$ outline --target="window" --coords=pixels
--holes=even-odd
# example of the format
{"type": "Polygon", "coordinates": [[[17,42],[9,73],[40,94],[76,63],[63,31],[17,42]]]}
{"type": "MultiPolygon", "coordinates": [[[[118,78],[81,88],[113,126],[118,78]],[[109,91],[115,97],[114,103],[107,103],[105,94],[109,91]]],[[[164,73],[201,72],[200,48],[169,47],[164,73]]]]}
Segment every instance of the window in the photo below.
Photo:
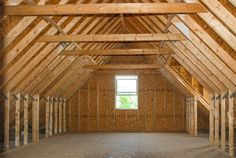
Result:
{"type": "Polygon", "coordinates": [[[138,109],[138,96],[137,91],[138,87],[137,85],[138,77],[136,76],[122,76],[118,75],[120,76],[115,76],[116,90],[115,102],[116,104],[116,109],[138,109]]]}

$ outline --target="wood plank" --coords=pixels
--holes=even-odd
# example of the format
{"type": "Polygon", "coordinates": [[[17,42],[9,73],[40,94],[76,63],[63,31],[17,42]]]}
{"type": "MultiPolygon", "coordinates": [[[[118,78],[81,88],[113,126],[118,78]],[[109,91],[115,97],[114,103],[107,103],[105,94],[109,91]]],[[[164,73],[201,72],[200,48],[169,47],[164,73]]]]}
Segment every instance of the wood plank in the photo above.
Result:
{"type": "Polygon", "coordinates": [[[215,93],[215,144],[218,148],[219,144],[219,124],[220,126],[219,121],[219,114],[220,116],[219,109],[219,101],[218,97],[217,99],[218,95],[219,94],[215,93]]]}
{"type": "Polygon", "coordinates": [[[84,65],[83,68],[90,69],[159,69],[162,67],[156,64],[107,64],[105,65],[84,65]]]}
{"type": "Polygon", "coordinates": [[[89,34],[69,35],[47,35],[43,36],[38,39],[38,42],[71,42],[75,41],[80,42],[125,42],[123,41],[130,42],[136,42],[141,41],[145,42],[156,41],[170,41],[185,40],[185,38],[182,34],[178,33],[179,34],[163,33],[157,34],[153,33],[155,34],[89,34]]]}
{"type": "Polygon", "coordinates": [[[234,155],[234,98],[232,96],[232,90],[229,90],[228,98],[229,100],[229,111],[228,115],[229,123],[229,154],[232,158],[234,155]]]}
{"type": "Polygon", "coordinates": [[[50,117],[49,119],[50,115],[50,103],[49,99],[51,98],[47,97],[46,100],[46,105],[45,120],[45,136],[46,138],[49,137],[49,129],[50,121],[49,123],[50,117]]]}
{"type": "Polygon", "coordinates": [[[226,107],[225,109],[226,103],[225,105],[225,100],[224,95],[226,94],[222,92],[221,95],[221,147],[222,151],[223,151],[227,150],[225,148],[226,143],[225,145],[226,141],[226,132],[225,134],[226,130],[225,124],[225,120],[226,114],[225,116],[226,110],[225,112],[226,107]]]}
{"type": "Polygon", "coordinates": [[[55,98],[54,103],[54,134],[57,135],[58,131],[58,98],[55,98]]]}
{"type": "Polygon", "coordinates": [[[60,55],[74,56],[91,55],[101,55],[99,56],[106,55],[104,56],[109,55],[109,56],[116,55],[164,55],[171,54],[173,51],[169,49],[165,49],[159,48],[161,49],[91,49],[93,50],[89,49],[71,50],[63,51],[60,55]]]}
{"type": "Polygon", "coordinates": [[[62,133],[62,104],[63,104],[62,100],[63,102],[62,98],[59,98],[59,106],[58,104],[59,108],[59,119],[58,124],[59,128],[58,126],[59,132],[60,133],[62,133]]]}
{"type": "Polygon", "coordinates": [[[76,4],[56,5],[29,5],[9,6],[11,5],[0,6],[0,15],[32,15],[38,16],[41,15],[72,15],[95,14],[177,14],[198,13],[202,13],[207,12],[205,7],[199,3],[102,3],[100,4],[82,4],[74,5],[76,4]]]}
{"type": "Polygon", "coordinates": [[[37,107],[36,111],[36,115],[37,113],[36,118],[36,132],[37,130],[36,135],[36,142],[39,142],[40,137],[39,139],[40,136],[39,135],[40,133],[39,128],[40,124],[39,119],[39,115],[40,101],[40,96],[38,95],[35,96],[36,102],[36,109],[37,107]]]}
{"type": "Polygon", "coordinates": [[[20,145],[20,105],[21,97],[20,93],[18,93],[15,99],[16,99],[15,104],[15,147],[19,147],[20,145]]]}
{"type": "Polygon", "coordinates": [[[236,33],[236,26],[235,28],[236,22],[236,18],[218,1],[212,0],[203,0],[200,2],[203,2],[214,14],[215,15],[222,21],[223,21],[226,26],[233,32],[234,32],[235,35],[236,33]]]}
{"type": "Polygon", "coordinates": [[[185,107],[186,111],[185,109],[186,113],[185,117],[186,121],[185,120],[186,123],[186,132],[189,133],[188,126],[189,125],[188,118],[189,114],[188,107],[188,102],[186,98],[185,103],[185,107]]]}
{"type": "Polygon", "coordinates": [[[38,116],[38,110],[39,110],[37,106],[38,106],[37,99],[37,95],[35,95],[33,96],[32,111],[32,141],[33,143],[37,143],[38,141],[38,136],[39,136],[38,132],[39,128],[38,125],[39,127],[38,116]]]}
{"type": "Polygon", "coordinates": [[[12,93],[8,92],[5,99],[4,108],[4,149],[5,151],[9,150],[9,131],[10,133],[9,127],[10,123],[9,122],[10,108],[11,94],[12,93]]]}
{"type": "Polygon", "coordinates": [[[197,118],[198,111],[197,113],[198,108],[197,104],[198,102],[196,97],[193,98],[193,102],[194,116],[194,136],[197,136],[198,134],[198,127],[197,122],[198,116],[197,118]]]}
{"type": "Polygon", "coordinates": [[[67,132],[66,131],[66,99],[63,99],[63,133],[67,132]]]}
{"type": "Polygon", "coordinates": [[[50,106],[49,113],[49,136],[52,136],[53,134],[53,98],[54,97],[50,98],[49,102],[50,106]]]}
{"type": "Polygon", "coordinates": [[[27,93],[24,97],[24,145],[27,145],[28,143],[28,125],[29,127],[28,122],[28,113],[29,101],[29,97],[27,93]]]}
{"type": "Polygon", "coordinates": [[[214,98],[213,100],[214,95],[211,94],[210,97],[210,106],[209,113],[210,111],[209,118],[209,134],[210,144],[213,145],[214,145],[214,121],[215,123],[214,118],[214,98]]]}
{"type": "Polygon", "coordinates": [[[190,85],[183,79],[182,78],[176,71],[177,70],[175,70],[168,65],[165,66],[165,67],[168,71],[170,73],[183,85],[186,89],[187,90],[194,96],[196,96],[199,102],[209,111],[209,103],[206,99],[205,100],[201,94],[194,90],[194,88],[190,85]]]}

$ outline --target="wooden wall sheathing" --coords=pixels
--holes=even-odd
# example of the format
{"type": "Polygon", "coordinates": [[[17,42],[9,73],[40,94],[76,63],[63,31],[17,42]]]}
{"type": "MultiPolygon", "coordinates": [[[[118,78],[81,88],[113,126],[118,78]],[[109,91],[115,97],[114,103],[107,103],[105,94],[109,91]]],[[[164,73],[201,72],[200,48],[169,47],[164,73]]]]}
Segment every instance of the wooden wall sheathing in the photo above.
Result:
{"type": "MultiPolygon", "coordinates": [[[[100,131],[107,132],[118,131],[122,132],[127,131],[144,131],[148,132],[155,131],[172,131],[181,132],[185,131],[185,108],[184,96],[176,89],[160,74],[147,74],[139,73],[139,110],[115,110],[115,105],[114,98],[115,94],[114,85],[114,72],[111,73],[99,71],[85,83],[70,100],[70,110],[71,114],[70,123],[70,127],[71,131],[90,132],[100,131]]],[[[136,73],[128,72],[127,74],[138,74],[136,73]]]]}

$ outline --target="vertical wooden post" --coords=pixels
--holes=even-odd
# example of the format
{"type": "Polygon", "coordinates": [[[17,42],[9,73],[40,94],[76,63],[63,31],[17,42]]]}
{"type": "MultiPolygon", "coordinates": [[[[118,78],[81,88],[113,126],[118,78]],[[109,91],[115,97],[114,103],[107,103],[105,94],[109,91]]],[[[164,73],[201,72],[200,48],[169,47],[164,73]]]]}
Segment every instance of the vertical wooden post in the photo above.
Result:
{"type": "Polygon", "coordinates": [[[21,97],[20,93],[18,93],[15,99],[16,99],[15,106],[15,147],[19,147],[20,145],[20,105],[21,97]]]}
{"type": "Polygon", "coordinates": [[[197,125],[197,101],[198,101],[196,97],[195,96],[193,102],[194,116],[194,136],[197,136],[197,128],[198,130],[197,125]]]}
{"type": "Polygon", "coordinates": [[[59,100],[59,106],[58,104],[59,108],[59,133],[62,133],[62,106],[63,102],[61,101],[63,101],[61,97],[59,100]]]}
{"type": "Polygon", "coordinates": [[[29,99],[28,94],[24,96],[24,145],[27,145],[28,143],[28,111],[29,99]]]}
{"type": "Polygon", "coordinates": [[[190,102],[190,98],[188,98],[188,111],[189,115],[187,116],[189,116],[188,119],[189,125],[188,126],[189,134],[191,134],[191,111],[190,107],[191,109],[190,102]]]}
{"type": "Polygon", "coordinates": [[[189,134],[189,128],[188,130],[189,126],[189,121],[188,123],[189,117],[188,119],[189,115],[188,117],[189,113],[188,108],[188,99],[186,99],[186,130],[189,134]]]}
{"type": "Polygon", "coordinates": [[[37,115],[35,116],[37,116],[36,120],[37,122],[36,126],[37,124],[36,128],[37,132],[36,135],[37,133],[36,141],[39,142],[39,135],[40,133],[39,128],[40,124],[39,119],[39,114],[40,100],[40,96],[38,95],[36,95],[36,103],[37,111],[37,115]]]}
{"type": "Polygon", "coordinates": [[[5,151],[9,150],[9,131],[10,133],[9,128],[9,120],[10,106],[11,94],[12,93],[8,92],[6,98],[5,97],[4,117],[4,149],[5,151]]]}
{"type": "Polygon", "coordinates": [[[39,106],[38,108],[39,104],[39,95],[35,95],[33,98],[32,111],[32,142],[34,143],[38,142],[39,138],[39,106]]]}
{"type": "Polygon", "coordinates": [[[219,99],[217,99],[218,95],[219,94],[215,93],[215,145],[218,146],[219,144],[219,99]]]}
{"type": "Polygon", "coordinates": [[[209,134],[210,144],[213,145],[214,145],[214,105],[215,101],[214,103],[215,100],[212,98],[214,97],[211,93],[210,98],[210,107],[209,122],[209,134]]]}
{"type": "Polygon", "coordinates": [[[52,136],[53,134],[53,98],[49,98],[50,107],[49,111],[50,109],[49,114],[49,136],[52,136]]]}
{"type": "Polygon", "coordinates": [[[58,125],[58,98],[55,98],[54,103],[54,134],[57,134],[58,130],[57,131],[58,125]]]}
{"type": "Polygon", "coordinates": [[[221,96],[221,148],[224,152],[225,150],[226,135],[225,132],[226,128],[225,127],[225,116],[226,118],[225,113],[225,103],[224,94],[222,91],[221,96]]]}
{"type": "Polygon", "coordinates": [[[45,120],[45,137],[48,138],[49,136],[49,118],[50,104],[49,106],[50,102],[49,99],[51,98],[47,97],[46,100],[46,105],[45,120]]]}
{"type": "Polygon", "coordinates": [[[194,133],[194,116],[193,118],[194,114],[193,101],[192,97],[191,99],[190,97],[190,115],[191,113],[190,119],[191,123],[190,130],[192,132],[190,132],[192,136],[194,133]]]}
{"type": "Polygon", "coordinates": [[[66,130],[66,99],[63,99],[63,131],[65,134],[66,130]]]}
{"type": "Polygon", "coordinates": [[[234,99],[232,95],[232,91],[230,89],[229,92],[229,111],[228,115],[229,121],[229,154],[232,158],[234,155],[234,99]]]}

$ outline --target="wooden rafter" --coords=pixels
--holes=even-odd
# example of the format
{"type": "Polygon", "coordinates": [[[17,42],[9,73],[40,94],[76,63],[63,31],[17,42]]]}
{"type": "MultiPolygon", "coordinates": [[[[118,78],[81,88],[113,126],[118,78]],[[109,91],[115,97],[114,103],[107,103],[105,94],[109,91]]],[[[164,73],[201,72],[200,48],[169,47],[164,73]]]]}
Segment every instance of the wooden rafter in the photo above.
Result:
{"type": "Polygon", "coordinates": [[[159,48],[161,49],[94,49],[90,50],[86,49],[76,50],[70,50],[62,52],[61,55],[74,56],[91,55],[101,55],[99,56],[107,55],[111,56],[112,55],[162,55],[171,54],[172,52],[171,50],[163,49],[159,48]]]}
{"type": "Polygon", "coordinates": [[[175,14],[196,13],[200,13],[207,12],[206,8],[202,5],[199,3],[171,3],[173,4],[167,3],[104,3],[100,4],[81,4],[75,5],[71,4],[63,5],[34,5],[6,6],[1,6],[0,9],[0,13],[4,15],[32,15],[36,16],[43,15],[71,15],[94,14],[175,14]]]}
{"type": "Polygon", "coordinates": [[[154,64],[108,64],[106,65],[87,65],[83,66],[83,68],[90,69],[160,69],[161,67],[160,65],[154,64]]]}
{"type": "Polygon", "coordinates": [[[54,35],[50,36],[50,35],[43,36],[40,38],[39,38],[38,42],[69,42],[73,41],[84,42],[124,42],[137,42],[141,41],[145,42],[150,41],[168,41],[185,40],[185,38],[181,35],[183,34],[176,34],[165,33],[161,34],[92,34],[82,35],[84,34],[78,35],[54,35]]]}

